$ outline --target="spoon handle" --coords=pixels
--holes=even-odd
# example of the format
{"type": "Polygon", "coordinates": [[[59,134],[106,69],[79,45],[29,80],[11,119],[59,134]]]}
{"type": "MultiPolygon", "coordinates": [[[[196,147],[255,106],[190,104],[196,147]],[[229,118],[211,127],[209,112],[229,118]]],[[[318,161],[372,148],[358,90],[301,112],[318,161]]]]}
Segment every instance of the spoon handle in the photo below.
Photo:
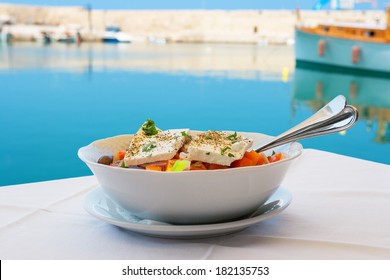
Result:
{"type": "Polygon", "coordinates": [[[346,100],[344,96],[340,95],[332,100],[327,104],[310,117],[298,124],[292,128],[277,136],[273,141],[293,134],[302,132],[311,129],[320,123],[327,121],[341,112],[345,108],[346,104],[346,100]]]}
{"type": "Polygon", "coordinates": [[[327,118],[322,120],[315,123],[311,123],[305,127],[301,127],[296,130],[292,129],[290,133],[286,134],[284,133],[272,139],[268,142],[257,148],[256,151],[260,152],[277,146],[295,141],[301,139],[317,136],[333,133],[351,128],[355,124],[358,119],[358,113],[357,109],[350,105],[346,105],[340,112],[327,118]]]}
{"type": "Polygon", "coordinates": [[[272,145],[274,147],[279,145],[288,143],[302,139],[312,137],[329,134],[349,129],[355,124],[358,119],[358,112],[353,106],[347,105],[346,107],[340,114],[333,118],[334,122],[328,122],[320,125],[316,128],[307,131],[293,135],[290,137],[282,139],[281,141],[272,145]]]}

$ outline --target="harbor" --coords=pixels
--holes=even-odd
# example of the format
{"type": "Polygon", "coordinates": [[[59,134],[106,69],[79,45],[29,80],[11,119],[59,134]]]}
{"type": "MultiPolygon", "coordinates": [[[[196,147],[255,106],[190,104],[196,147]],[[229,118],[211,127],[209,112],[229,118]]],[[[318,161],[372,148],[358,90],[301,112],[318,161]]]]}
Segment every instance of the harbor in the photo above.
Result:
{"type": "Polygon", "coordinates": [[[3,18],[3,32],[11,34],[14,41],[41,41],[44,33],[56,39],[68,36],[75,42],[102,42],[107,28],[115,26],[132,38],[131,42],[163,43],[240,43],[261,45],[274,44],[294,44],[294,28],[298,23],[307,26],[312,26],[322,21],[362,23],[380,25],[386,23],[386,15],[384,10],[302,10],[298,9],[294,10],[161,10],[94,10],[91,6],[81,7],[53,7],[0,4],[0,25],[3,18]]]}
{"type": "Polygon", "coordinates": [[[95,138],[133,131],[143,119],[151,117],[167,126],[173,121],[199,129],[234,129],[240,131],[260,131],[267,134],[275,135],[308,117],[336,95],[343,94],[350,104],[359,108],[360,120],[351,131],[323,137],[303,140],[306,147],[316,148],[368,160],[390,164],[389,158],[385,156],[389,151],[390,137],[389,101],[386,93],[389,87],[389,78],[372,75],[362,75],[325,70],[318,68],[305,69],[295,65],[294,46],[286,45],[216,44],[110,44],[96,43],[43,45],[37,42],[15,42],[0,49],[0,78],[4,89],[0,108],[5,120],[3,127],[8,133],[0,139],[1,146],[4,150],[1,168],[8,176],[2,176],[0,185],[39,181],[66,177],[81,176],[89,174],[79,161],[75,153],[70,153],[68,149],[75,151],[77,147],[95,138]],[[17,158],[23,157],[24,150],[19,150],[20,145],[29,149],[31,155],[42,159],[21,174],[15,174],[19,165],[17,158]],[[238,106],[236,98],[255,102],[238,106]],[[235,114],[227,117],[225,108],[235,108],[235,114]],[[53,163],[50,154],[55,154],[63,160],[53,163]],[[145,99],[149,100],[147,108],[133,104],[143,104],[145,99]],[[20,114],[25,115],[26,121],[17,121],[20,114]],[[171,106],[175,107],[174,111],[160,110],[171,106]],[[19,104],[16,109],[9,104],[19,104]],[[128,104],[129,108],[120,104],[128,104]],[[30,140],[25,144],[26,137],[30,140]],[[58,149],[58,142],[62,148],[58,149]]]}
{"type": "MultiPolygon", "coordinates": [[[[356,144],[367,145],[368,149],[362,149],[344,142],[349,136],[345,132],[332,136],[339,145],[329,145],[328,141],[309,139],[304,141],[310,146],[364,159],[389,164],[389,158],[381,156],[388,152],[390,140],[389,97],[381,92],[387,92],[390,69],[388,65],[390,34],[390,10],[302,10],[298,9],[290,10],[100,10],[87,6],[74,7],[36,6],[0,4],[1,41],[0,58],[0,72],[4,86],[14,94],[4,98],[3,104],[8,104],[13,97],[31,98],[28,92],[29,84],[14,88],[10,83],[13,79],[29,81],[32,77],[29,73],[41,73],[30,82],[37,88],[35,95],[48,94],[53,97],[66,88],[63,102],[81,103],[91,115],[96,114],[87,106],[88,100],[82,92],[90,92],[89,87],[97,88],[93,93],[107,102],[107,98],[118,95],[123,101],[140,100],[146,92],[154,97],[157,104],[168,106],[169,100],[157,93],[163,89],[173,100],[178,100],[186,91],[192,110],[206,111],[195,97],[209,90],[224,93],[233,107],[236,94],[260,101],[261,105],[252,112],[239,108],[235,109],[242,116],[229,122],[242,130],[260,130],[270,134],[277,134],[280,128],[295,124],[328,102],[335,96],[341,94],[360,111],[359,135],[353,136],[356,144]],[[270,113],[279,99],[284,108],[282,115],[257,127],[252,127],[242,120],[256,118],[257,109],[270,113]],[[142,82],[152,80],[162,85],[161,90],[142,82]],[[188,84],[191,93],[185,88],[171,88],[171,82],[178,86],[188,84]],[[69,79],[69,75],[79,78],[81,84],[69,79]],[[115,83],[116,77],[121,77],[121,83],[115,83]],[[232,85],[240,86],[240,90],[228,86],[232,85]],[[284,122],[278,123],[283,114],[284,122]],[[128,90],[134,95],[125,95],[128,90]]],[[[12,175],[2,178],[1,185],[84,175],[86,171],[81,168],[76,157],[64,154],[74,168],[60,171],[54,164],[50,173],[38,167],[39,171],[16,178],[12,175]]],[[[196,125],[202,127],[211,113],[215,122],[223,126],[223,109],[213,104],[204,116],[200,116],[196,125]]],[[[69,122],[62,108],[58,108],[65,135],[77,129],[78,125],[69,122]]],[[[38,122],[50,118],[45,105],[37,103],[34,108],[42,108],[29,118],[38,122]]],[[[12,172],[17,165],[6,151],[3,169],[12,172]]],[[[138,119],[151,113],[134,109],[127,112],[118,112],[138,119]]],[[[18,143],[17,133],[9,133],[3,140],[5,148],[10,143],[18,143]]],[[[25,129],[38,144],[40,140],[32,126],[25,129]]],[[[178,106],[186,120],[196,123],[185,113],[184,107],[178,106]]],[[[168,121],[165,116],[157,112],[157,117],[168,121]]],[[[48,167],[50,159],[41,163],[48,167]]],[[[69,114],[85,114],[80,111],[69,114]]],[[[46,105],[46,100],[42,97],[41,101],[46,105]]],[[[8,112],[7,106],[2,112],[8,112]]],[[[210,98],[217,98],[213,93],[210,98]]]]}
{"type": "Polygon", "coordinates": [[[10,4],[0,3],[0,231],[0,258],[2,262],[2,280],[80,278],[102,280],[128,277],[140,279],[148,276],[131,272],[143,267],[143,271],[177,268],[192,274],[169,277],[184,279],[244,278],[301,279],[365,278],[390,279],[390,220],[387,214],[390,210],[390,10],[382,0],[218,1],[158,1],[104,1],[58,0],[50,6],[43,0],[10,0],[10,4]]]}

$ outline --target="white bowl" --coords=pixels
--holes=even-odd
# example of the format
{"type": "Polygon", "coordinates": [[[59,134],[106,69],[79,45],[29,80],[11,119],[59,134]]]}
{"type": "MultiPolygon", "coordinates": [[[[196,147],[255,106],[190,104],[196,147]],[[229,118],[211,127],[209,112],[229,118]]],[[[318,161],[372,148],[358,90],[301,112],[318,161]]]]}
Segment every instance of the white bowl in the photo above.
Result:
{"type": "MultiPolygon", "coordinates": [[[[114,167],[97,163],[100,156],[113,154],[120,150],[126,149],[133,135],[121,135],[95,141],[88,145],[79,149],[78,154],[79,158],[84,161],[94,174],[106,194],[131,213],[145,219],[149,219],[178,224],[196,224],[221,222],[238,218],[249,214],[266,201],[279,187],[289,167],[302,153],[302,146],[298,143],[294,143],[275,148],[275,152],[284,151],[289,157],[280,161],[266,165],[215,170],[172,172],[162,172],[114,167]]],[[[239,134],[254,140],[253,148],[271,137],[263,134],[239,132],[239,134]]]]}

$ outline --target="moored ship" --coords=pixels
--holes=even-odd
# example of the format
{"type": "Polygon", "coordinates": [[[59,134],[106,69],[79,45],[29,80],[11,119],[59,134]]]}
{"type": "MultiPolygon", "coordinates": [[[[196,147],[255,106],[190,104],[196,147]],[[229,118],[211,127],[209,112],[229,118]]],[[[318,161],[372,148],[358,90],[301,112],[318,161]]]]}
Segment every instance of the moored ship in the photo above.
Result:
{"type": "Polygon", "coordinates": [[[320,64],[324,67],[336,67],[361,71],[369,71],[382,72],[390,76],[390,6],[386,12],[387,18],[384,24],[341,23],[321,23],[314,27],[297,26],[295,30],[295,53],[297,65],[308,64],[312,63],[316,64],[320,64]]]}

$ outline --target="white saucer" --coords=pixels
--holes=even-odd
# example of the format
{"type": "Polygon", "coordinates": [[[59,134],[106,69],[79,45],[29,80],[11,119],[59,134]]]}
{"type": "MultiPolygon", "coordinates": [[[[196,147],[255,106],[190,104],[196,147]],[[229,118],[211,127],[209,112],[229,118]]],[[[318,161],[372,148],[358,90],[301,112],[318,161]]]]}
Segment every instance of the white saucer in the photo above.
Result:
{"type": "Polygon", "coordinates": [[[268,199],[266,203],[261,206],[253,213],[244,218],[228,222],[211,224],[193,225],[173,225],[156,221],[147,220],[143,220],[132,214],[118,205],[107,196],[100,187],[89,192],[84,201],[84,207],[87,212],[96,217],[110,224],[136,232],[151,236],[167,238],[201,238],[217,236],[236,232],[244,229],[252,225],[276,215],[285,209],[291,203],[291,195],[287,190],[280,188],[268,199]]]}

